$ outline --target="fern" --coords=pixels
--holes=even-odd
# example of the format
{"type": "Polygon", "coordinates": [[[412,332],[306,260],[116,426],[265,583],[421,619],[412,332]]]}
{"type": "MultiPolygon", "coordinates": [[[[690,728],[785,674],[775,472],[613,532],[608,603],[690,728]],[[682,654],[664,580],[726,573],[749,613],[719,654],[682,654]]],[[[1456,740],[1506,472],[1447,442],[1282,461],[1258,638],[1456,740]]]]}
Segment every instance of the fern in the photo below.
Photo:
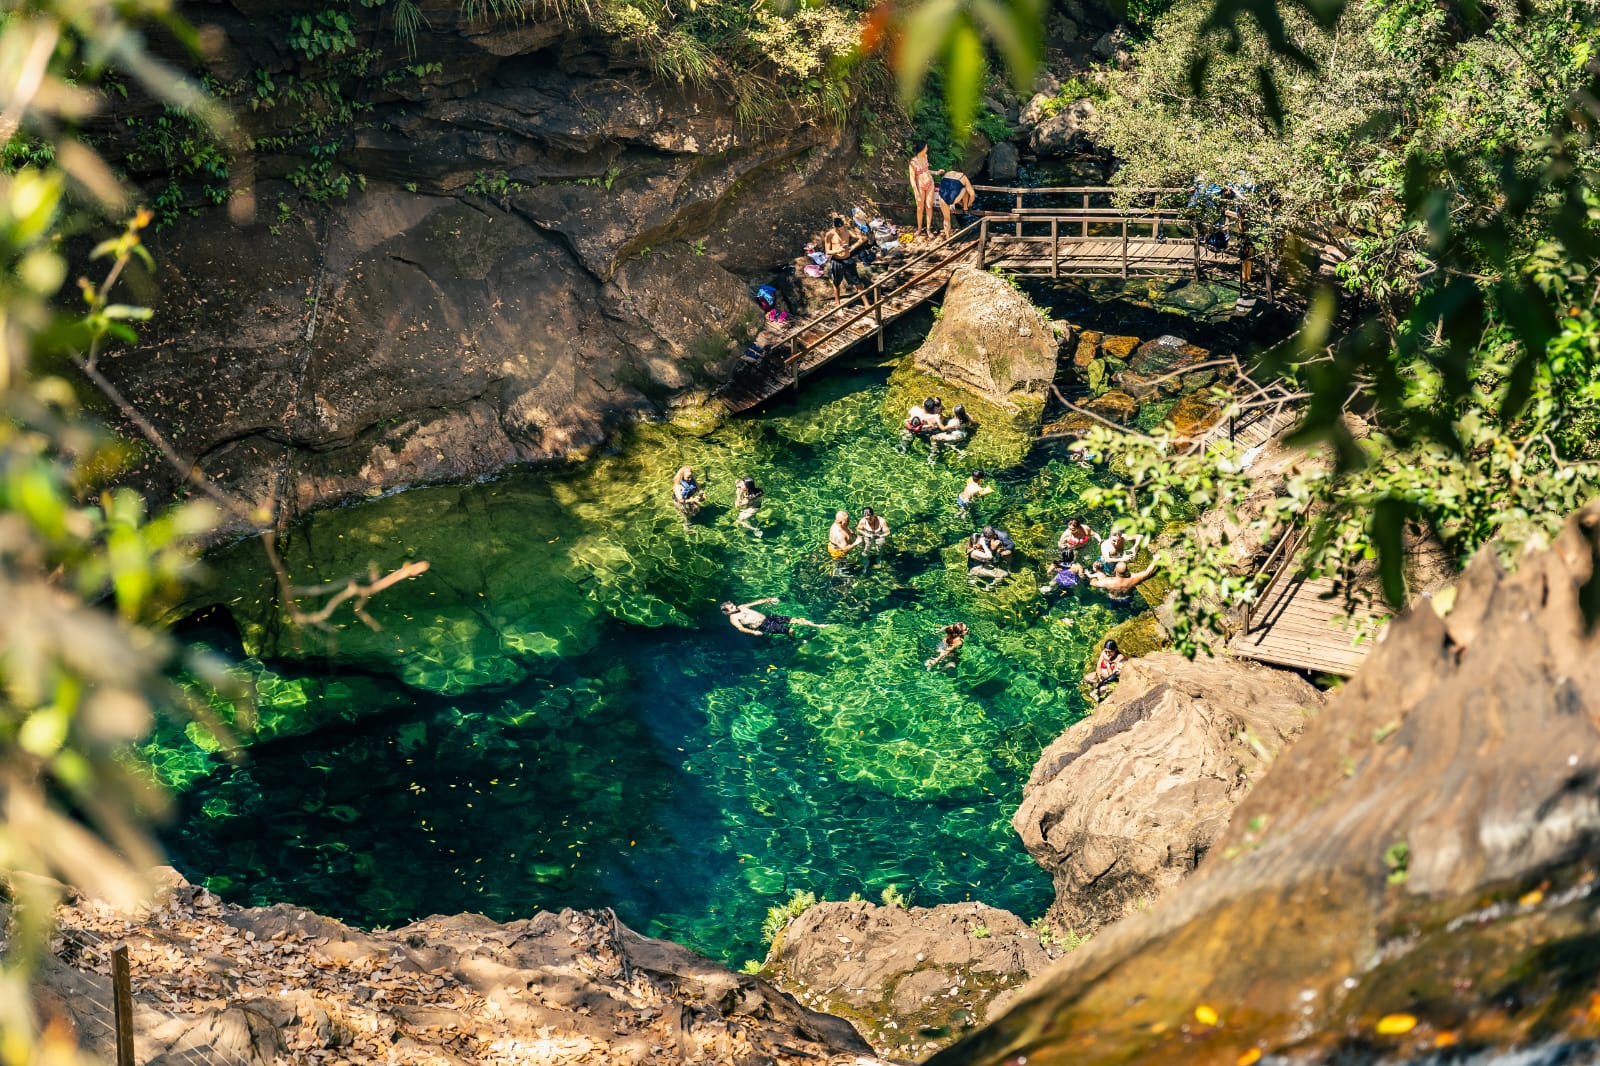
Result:
{"type": "Polygon", "coordinates": [[[417,52],[416,43],[418,32],[421,26],[429,23],[414,0],[396,0],[394,12],[395,40],[404,43],[409,58],[415,58],[417,52]]]}

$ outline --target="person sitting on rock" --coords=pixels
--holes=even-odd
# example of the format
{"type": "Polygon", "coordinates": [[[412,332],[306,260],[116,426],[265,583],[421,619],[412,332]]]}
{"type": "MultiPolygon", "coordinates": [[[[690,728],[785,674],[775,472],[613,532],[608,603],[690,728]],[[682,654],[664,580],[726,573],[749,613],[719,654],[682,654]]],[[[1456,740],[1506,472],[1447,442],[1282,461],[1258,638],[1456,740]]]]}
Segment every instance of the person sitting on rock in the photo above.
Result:
{"type": "Polygon", "coordinates": [[[740,605],[729,601],[721,604],[720,608],[733,626],[741,632],[751,635],[792,635],[794,626],[803,626],[820,629],[826,628],[827,624],[817,623],[801,618],[776,614],[766,615],[754,609],[759,606],[779,602],[775,596],[740,605]]]}
{"type": "Polygon", "coordinates": [[[676,474],[672,492],[673,503],[683,517],[687,528],[691,520],[705,502],[704,491],[697,481],[690,466],[682,466],[676,474]]]}
{"type": "Polygon", "coordinates": [[[937,666],[952,668],[958,665],[960,653],[969,630],[965,623],[958,622],[944,627],[938,652],[925,662],[925,669],[930,671],[937,666]]]}
{"type": "Polygon", "coordinates": [[[745,477],[737,480],[735,490],[736,524],[746,529],[759,538],[764,536],[764,532],[753,524],[752,519],[758,512],[763,502],[764,490],[759,487],[752,478],[745,477]]]}
{"type": "MultiPolygon", "coordinates": [[[[972,422],[963,405],[958,404],[954,407],[950,418],[944,420],[939,424],[938,431],[929,435],[930,452],[928,460],[930,464],[934,463],[940,444],[954,445],[967,439],[971,432],[972,422]]],[[[957,455],[962,457],[965,453],[962,449],[956,448],[957,455]]]]}
{"type": "Polygon", "coordinates": [[[982,581],[989,581],[986,590],[992,590],[1009,576],[1009,572],[1000,565],[995,551],[989,540],[981,532],[971,535],[967,549],[968,573],[968,582],[975,585],[982,581]]]}
{"type": "Polygon", "coordinates": [[[1101,543],[1098,567],[1104,574],[1111,574],[1116,564],[1132,562],[1145,541],[1142,536],[1136,536],[1130,539],[1119,529],[1115,531],[1101,543]]]}
{"type": "Polygon", "coordinates": [[[1133,601],[1135,588],[1154,574],[1158,566],[1158,559],[1154,559],[1147,568],[1135,574],[1130,574],[1125,562],[1116,563],[1113,572],[1109,574],[1097,573],[1091,575],[1090,582],[1092,586],[1105,592],[1109,603],[1115,606],[1129,606],[1133,601]]]}
{"type": "Polygon", "coordinates": [[[1127,660],[1127,656],[1121,652],[1115,640],[1108,639],[1105,643],[1092,675],[1094,679],[1094,695],[1097,700],[1101,698],[1103,687],[1119,678],[1121,668],[1127,660]]]}
{"type": "Polygon", "coordinates": [[[939,172],[940,177],[936,199],[942,213],[943,225],[943,236],[948,239],[952,234],[952,209],[963,212],[970,208],[976,197],[976,193],[966,175],[958,170],[951,169],[939,172]]]}

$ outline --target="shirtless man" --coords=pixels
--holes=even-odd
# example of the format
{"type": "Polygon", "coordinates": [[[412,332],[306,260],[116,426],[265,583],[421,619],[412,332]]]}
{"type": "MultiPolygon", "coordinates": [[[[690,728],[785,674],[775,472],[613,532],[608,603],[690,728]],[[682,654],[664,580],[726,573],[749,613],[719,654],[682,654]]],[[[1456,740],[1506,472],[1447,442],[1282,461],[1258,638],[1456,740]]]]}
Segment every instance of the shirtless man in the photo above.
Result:
{"type": "Polygon", "coordinates": [[[1116,530],[1107,538],[1101,542],[1098,569],[1109,575],[1115,566],[1133,561],[1145,541],[1144,536],[1136,536],[1130,540],[1121,530],[1116,530]]]}
{"type": "Polygon", "coordinates": [[[1158,566],[1160,556],[1156,556],[1147,568],[1135,574],[1129,574],[1126,562],[1118,562],[1112,574],[1095,573],[1090,576],[1090,586],[1106,592],[1109,602],[1116,606],[1126,606],[1132,603],[1134,589],[1154,574],[1158,566]]]}
{"type": "Polygon", "coordinates": [[[891,532],[887,524],[871,507],[866,507],[856,528],[864,555],[879,553],[891,532]]]}
{"type": "Polygon", "coordinates": [[[792,635],[794,626],[804,626],[814,628],[825,628],[827,624],[816,623],[800,618],[775,614],[767,615],[753,609],[760,606],[779,602],[775,596],[740,605],[730,601],[722,603],[720,608],[737,631],[751,635],[792,635]]]}
{"type": "Polygon", "coordinates": [[[846,222],[842,216],[834,216],[833,225],[824,235],[824,250],[829,258],[828,270],[835,297],[836,306],[842,301],[841,288],[846,278],[853,278],[858,287],[862,284],[858,269],[853,257],[857,250],[866,243],[866,236],[846,222]]]}

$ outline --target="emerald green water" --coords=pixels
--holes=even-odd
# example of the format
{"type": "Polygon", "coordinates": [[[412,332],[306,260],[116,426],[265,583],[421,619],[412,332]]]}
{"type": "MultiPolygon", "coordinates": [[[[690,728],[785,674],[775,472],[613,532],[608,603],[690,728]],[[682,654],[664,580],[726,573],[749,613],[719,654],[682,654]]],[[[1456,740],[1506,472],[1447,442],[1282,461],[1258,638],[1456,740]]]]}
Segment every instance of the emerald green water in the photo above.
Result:
{"type": "Polygon", "coordinates": [[[1038,570],[1091,474],[1053,457],[999,472],[982,517],[1009,529],[1027,566],[996,593],[968,586],[961,542],[975,524],[953,507],[968,464],[900,453],[884,411],[888,369],[864,364],[807,386],[802,403],[698,437],[666,426],[640,426],[613,452],[578,468],[518,475],[488,484],[418,490],[318,514],[292,533],[284,551],[295,580],[311,584],[423,557],[432,569],[373,602],[377,633],[346,617],[333,635],[280,628],[257,544],[241,544],[215,558],[212,597],[237,619],[253,658],[241,667],[262,689],[258,736],[241,766],[206,751],[203,736],[162,733],[146,750],[181,794],[181,813],[165,838],[180,868],[233,900],[256,904],[290,900],[359,923],[394,925],[433,913],[475,910],[503,920],[558,906],[614,906],[627,924],[733,963],[760,956],[764,910],[802,888],[825,898],[878,895],[892,884],[920,905],[977,898],[1033,918],[1049,904],[1050,885],[1018,843],[1008,823],[1039,750],[1085,711],[1077,688],[1090,642],[1127,615],[1092,597],[1044,609],[1038,570]],[[889,553],[836,575],[823,547],[834,509],[874,506],[895,530],[889,553]],[[795,637],[752,638],[733,631],[715,605],[778,595],[775,610],[831,624],[795,637]],[[688,533],[667,499],[672,470],[684,462],[704,476],[711,502],[688,533]],[[768,490],[761,540],[733,525],[733,479],[748,473],[768,490]],[[957,670],[925,672],[941,626],[962,619],[973,631],[957,670]]]}

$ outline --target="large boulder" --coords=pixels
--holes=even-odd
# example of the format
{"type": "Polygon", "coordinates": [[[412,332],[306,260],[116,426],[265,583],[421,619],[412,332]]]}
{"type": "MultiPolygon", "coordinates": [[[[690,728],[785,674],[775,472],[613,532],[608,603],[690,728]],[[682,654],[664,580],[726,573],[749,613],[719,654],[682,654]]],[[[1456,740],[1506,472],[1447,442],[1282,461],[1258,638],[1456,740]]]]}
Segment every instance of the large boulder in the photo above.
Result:
{"type": "Polygon", "coordinates": [[[881,1053],[910,1057],[947,1044],[1003,1010],[1014,989],[1045,970],[1054,955],[1017,915],[976,902],[911,908],[855,902],[822,902],[801,913],[777,936],[764,966],[775,982],[805,1005],[850,1019],[881,1053]]]}
{"type": "Polygon", "coordinates": [[[1576,514],[1549,549],[1525,554],[1510,575],[1486,546],[1458,581],[1452,606],[1421,606],[1388,627],[1386,638],[1245,799],[1195,875],[1154,907],[1105,931],[1024,993],[1024,1001],[977,1038],[930,1061],[945,1064],[1169,1062],[1582,1061],[1591,1057],[1600,1022],[1593,995],[1600,973],[1595,941],[1596,884],[1600,882],[1600,628],[1593,627],[1600,560],[1600,503],[1576,514]],[[1533,1045],[1537,1055],[1495,1055],[1493,1051],[1533,1045]]]}
{"type": "Polygon", "coordinates": [[[916,366],[1030,420],[1036,429],[1046,395],[1056,372],[1058,346],[1050,318],[1006,279],[972,267],[961,267],[949,280],[940,318],[914,357],[916,366]]]}
{"type": "Polygon", "coordinates": [[[1079,98],[1040,122],[1031,135],[1030,144],[1034,153],[1041,157],[1060,156],[1083,150],[1087,147],[1087,132],[1097,115],[1097,109],[1089,98],[1079,98]]]}
{"type": "Polygon", "coordinates": [[[1019,159],[1016,147],[1008,141],[1003,141],[990,148],[987,161],[988,175],[994,181],[1010,181],[1017,178],[1019,159]]]}
{"type": "Polygon", "coordinates": [[[1130,661],[1117,688],[1090,718],[1076,724],[1046,749],[1032,772],[1012,824],[1032,856],[1053,876],[1057,894],[1050,920],[1080,933],[1093,931],[1148,903],[1192,872],[1227,825],[1232,812],[1285,744],[1298,735],[1323,698],[1296,675],[1226,658],[1190,660],[1169,651],[1130,661]]]}

